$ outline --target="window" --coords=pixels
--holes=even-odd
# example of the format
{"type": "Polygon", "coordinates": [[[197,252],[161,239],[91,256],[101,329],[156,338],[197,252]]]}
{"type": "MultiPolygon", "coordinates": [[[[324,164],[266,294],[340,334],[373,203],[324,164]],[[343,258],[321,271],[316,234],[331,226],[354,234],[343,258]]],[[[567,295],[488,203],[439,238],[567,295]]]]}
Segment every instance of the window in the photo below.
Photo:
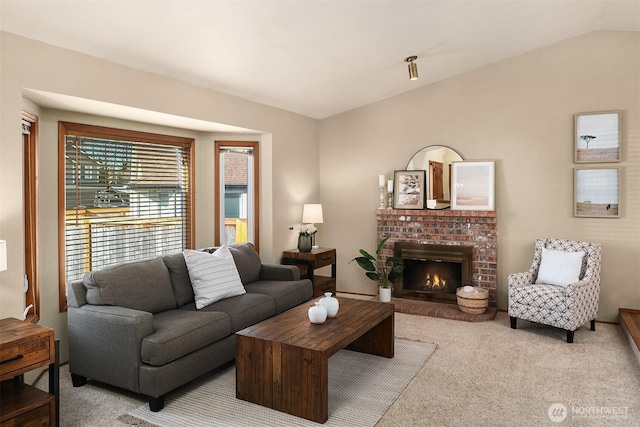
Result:
{"type": "Polygon", "coordinates": [[[258,177],[259,151],[258,142],[244,141],[215,141],[215,154],[216,182],[215,186],[216,222],[218,229],[216,233],[216,244],[225,243],[229,244],[245,242],[252,242],[259,250],[258,177]]]}
{"type": "Polygon", "coordinates": [[[61,122],[59,126],[59,187],[63,200],[59,203],[60,233],[60,308],[66,309],[66,284],[83,276],[86,272],[116,263],[147,258],[191,248],[193,235],[193,176],[192,171],[193,139],[61,122]]]}
{"type": "Polygon", "coordinates": [[[25,282],[27,286],[25,297],[25,307],[32,306],[27,315],[27,321],[38,322],[40,314],[40,306],[38,272],[38,241],[37,218],[38,214],[37,171],[38,119],[35,115],[23,110],[22,115],[23,155],[24,185],[24,211],[25,271],[25,282]]]}

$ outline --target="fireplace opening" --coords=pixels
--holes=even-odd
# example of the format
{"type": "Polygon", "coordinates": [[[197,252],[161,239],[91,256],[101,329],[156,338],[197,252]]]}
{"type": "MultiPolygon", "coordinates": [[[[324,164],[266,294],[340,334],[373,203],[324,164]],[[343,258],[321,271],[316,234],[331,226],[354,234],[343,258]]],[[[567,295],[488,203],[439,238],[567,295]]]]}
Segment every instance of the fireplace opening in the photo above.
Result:
{"type": "Polygon", "coordinates": [[[404,289],[438,293],[455,293],[456,289],[461,286],[462,280],[461,267],[461,263],[454,263],[438,260],[423,260],[405,259],[405,271],[403,277],[403,285],[404,289]]]}
{"type": "Polygon", "coordinates": [[[394,246],[395,256],[403,259],[405,267],[402,275],[398,277],[394,291],[394,297],[401,298],[407,298],[454,303],[456,302],[456,291],[459,287],[471,284],[471,268],[473,247],[454,245],[436,245],[407,242],[396,242],[394,246]]]}

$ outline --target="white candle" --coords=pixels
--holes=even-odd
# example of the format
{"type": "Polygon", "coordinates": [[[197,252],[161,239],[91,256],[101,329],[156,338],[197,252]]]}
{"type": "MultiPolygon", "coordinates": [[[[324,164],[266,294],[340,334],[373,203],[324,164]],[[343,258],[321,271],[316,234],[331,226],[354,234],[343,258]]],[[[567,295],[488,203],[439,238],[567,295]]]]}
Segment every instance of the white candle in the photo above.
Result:
{"type": "Polygon", "coordinates": [[[387,188],[388,192],[393,192],[393,180],[388,180],[387,183],[387,188]]]}
{"type": "Polygon", "coordinates": [[[385,175],[379,175],[379,186],[384,187],[385,181],[386,180],[385,175]]]}

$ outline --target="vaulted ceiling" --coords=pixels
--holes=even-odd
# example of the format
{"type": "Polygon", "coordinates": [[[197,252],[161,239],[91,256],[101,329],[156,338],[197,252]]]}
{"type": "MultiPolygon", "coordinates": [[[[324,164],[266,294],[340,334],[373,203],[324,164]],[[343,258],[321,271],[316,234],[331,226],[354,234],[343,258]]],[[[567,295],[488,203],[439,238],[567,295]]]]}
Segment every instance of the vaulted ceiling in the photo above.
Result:
{"type": "Polygon", "coordinates": [[[396,0],[377,1],[291,0],[286,1],[106,0],[0,0],[0,29],[6,31],[139,69],[149,71],[314,118],[321,119],[480,67],[567,39],[598,30],[640,31],[640,1],[588,0],[525,0],[467,1],[445,0],[408,1],[396,0]],[[418,55],[419,79],[410,82],[404,57],[418,55]]]}

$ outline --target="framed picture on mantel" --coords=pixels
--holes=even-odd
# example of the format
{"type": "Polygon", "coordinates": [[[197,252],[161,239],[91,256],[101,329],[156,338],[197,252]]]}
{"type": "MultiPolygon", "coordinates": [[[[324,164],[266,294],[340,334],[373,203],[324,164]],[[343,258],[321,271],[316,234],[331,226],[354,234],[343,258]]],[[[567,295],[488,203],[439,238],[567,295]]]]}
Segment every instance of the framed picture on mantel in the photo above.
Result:
{"type": "Polygon", "coordinates": [[[462,162],[452,162],[451,210],[474,210],[491,211],[495,210],[495,161],[460,161],[462,162]]]}
{"type": "Polygon", "coordinates": [[[425,178],[426,174],[425,170],[399,170],[394,172],[394,182],[393,209],[424,209],[425,201],[425,178]]]}

